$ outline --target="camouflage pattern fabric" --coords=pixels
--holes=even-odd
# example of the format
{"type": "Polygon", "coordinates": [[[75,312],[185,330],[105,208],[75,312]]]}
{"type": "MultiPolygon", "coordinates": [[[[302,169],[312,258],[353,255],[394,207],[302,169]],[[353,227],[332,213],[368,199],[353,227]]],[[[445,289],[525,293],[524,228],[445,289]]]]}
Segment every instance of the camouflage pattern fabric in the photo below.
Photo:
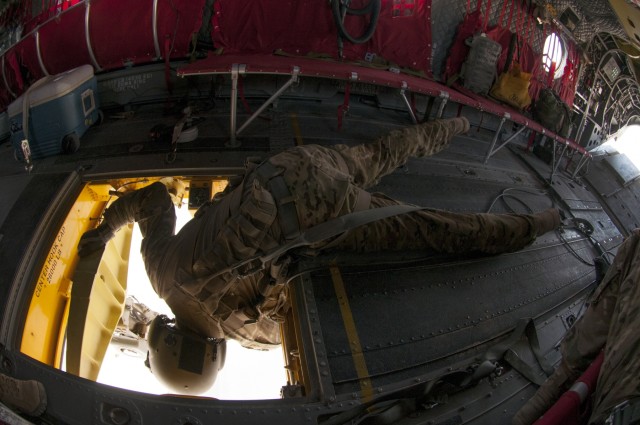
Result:
{"type": "Polygon", "coordinates": [[[640,324],[640,229],[635,229],[620,248],[612,265],[592,298],[588,308],[583,316],[568,333],[562,344],[563,359],[570,369],[582,371],[605,345],[604,361],[598,380],[595,396],[595,402],[590,423],[602,423],[613,407],[625,400],[640,397],[640,335],[638,331],[640,324]]]}
{"type": "MultiPolygon", "coordinates": [[[[175,217],[170,198],[162,184],[156,183],[119,199],[105,212],[105,223],[113,230],[129,221],[138,220],[144,237],[142,251],[147,271],[155,290],[170,306],[179,324],[203,335],[216,338],[231,337],[252,348],[269,348],[280,343],[279,325],[289,308],[286,285],[281,282],[278,263],[250,276],[238,276],[236,271],[219,272],[248,258],[271,250],[284,240],[277,217],[278,208],[272,195],[260,182],[254,169],[248,171],[241,184],[202,211],[173,237],[175,217]]],[[[294,199],[301,230],[352,211],[398,203],[380,194],[371,195],[364,190],[401,165],[411,156],[428,156],[443,150],[455,135],[468,130],[466,117],[435,121],[394,131],[372,143],[349,147],[341,145],[330,147],[312,145],[297,147],[274,156],[269,161],[278,168],[294,199]]],[[[537,235],[552,229],[560,223],[556,209],[532,215],[459,214],[430,210],[404,216],[394,217],[353,230],[340,239],[324,242],[315,247],[319,249],[331,247],[361,251],[425,248],[458,253],[477,251],[492,254],[520,249],[533,241],[537,235]]]]}
{"type": "MultiPolygon", "coordinates": [[[[408,158],[432,155],[444,149],[455,134],[466,131],[468,124],[462,119],[447,119],[393,131],[373,142],[352,147],[340,145],[329,148],[318,146],[298,147],[270,158],[270,162],[285,169],[283,176],[295,197],[301,227],[307,228],[332,218],[364,208],[377,208],[401,203],[378,193],[370,195],[370,205],[358,205],[358,201],[364,198],[362,192],[405,163],[408,158]]],[[[339,249],[363,252],[386,250],[427,249],[448,253],[466,253],[477,252],[492,254],[516,251],[530,244],[537,235],[552,229],[560,221],[555,212],[533,215],[460,214],[436,210],[424,210],[419,212],[387,218],[352,230],[340,240],[328,245],[339,249]]]]}
{"type": "Polygon", "coordinates": [[[584,314],[567,333],[561,345],[562,361],[557,371],[538,390],[534,396],[518,413],[514,419],[515,424],[531,424],[549,408],[558,396],[579,377],[604,347],[604,361],[598,378],[590,424],[602,424],[615,406],[626,400],[640,397],[640,335],[637,330],[640,324],[640,229],[636,229],[621,246],[612,265],[590,300],[590,304],[584,314]]]}

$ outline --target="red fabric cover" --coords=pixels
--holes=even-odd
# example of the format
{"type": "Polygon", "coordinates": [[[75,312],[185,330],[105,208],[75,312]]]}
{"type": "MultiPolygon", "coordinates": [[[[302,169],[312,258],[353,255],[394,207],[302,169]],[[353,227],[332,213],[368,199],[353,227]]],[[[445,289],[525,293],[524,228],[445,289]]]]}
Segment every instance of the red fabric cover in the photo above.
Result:
{"type": "MultiPolygon", "coordinates": [[[[98,63],[103,69],[112,69],[122,67],[129,63],[136,64],[146,63],[156,59],[156,54],[152,24],[152,1],[145,2],[126,0],[95,0],[91,2],[90,31],[93,49],[98,63]]],[[[189,44],[192,34],[199,29],[205,0],[158,0],[158,27],[157,32],[160,52],[162,56],[165,38],[170,37],[173,47],[171,57],[184,57],[189,50],[189,44]]]]}
{"type": "Polygon", "coordinates": [[[98,63],[102,68],[109,69],[124,67],[126,63],[138,64],[151,61],[156,57],[152,29],[152,3],[126,0],[100,0],[91,2],[90,23],[89,27],[93,50],[98,63]]]}
{"type": "Polygon", "coordinates": [[[61,19],[52,19],[39,28],[41,54],[45,67],[50,74],[57,74],[84,64],[92,64],[87,47],[85,33],[85,6],[81,5],[70,9],[61,16],[61,19]]]}
{"type": "Polygon", "coordinates": [[[50,18],[62,12],[83,1],[84,0],[42,0],[42,12],[25,23],[23,29],[23,33],[26,34],[33,30],[38,26],[46,21],[50,18]]]}
{"type": "Polygon", "coordinates": [[[187,56],[190,51],[190,45],[193,33],[197,33],[201,26],[205,0],[158,0],[157,33],[160,47],[164,56],[164,41],[168,38],[171,42],[171,58],[182,58],[187,56]]]}
{"type": "MultiPolygon", "coordinates": [[[[272,53],[278,50],[294,55],[327,55],[338,59],[337,30],[328,2],[313,0],[301,0],[284,4],[281,0],[219,0],[214,3],[215,11],[212,21],[212,37],[215,46],[223,48],[226,53],[272,53]]],[[[374,36],[366,43],[356,45],[344,40],[343,55],[346,60],[365,60],[365,53],[373,53],[399,66],[417,69],[431,75],[431,0],[382,0],[380,15],[374,36]]],[[[354,36],[360,36],[368,24],[368,17],[346,15],[345,22],[346,30],[354,36]]],[[[359,8],[367,4],[369,0],[352,1],[352,7],[359,8]]]]}
{"type": "MultiPolygon", "coordinates": [[[[569,390],[563,394],[553,406],[538,420],[533,425],[578,425],[582,423],[583,413],[581,410],[581,405],[579,396],[576,392],[569,390]]],[[[600,353],[583,374],[576,382],[582,382],[588,387],[589,395],[595,390],[598,378],[604,358],[604,351],[600,353]]]]}
{"type": "MultiPolygon", "coordinates": [[[[15,54],[18,64],[19,64],[21,76],[24,83],[27,86],[41,78],[45,75],[40,66],[37,55],[35,34],[31,34],[22,40],[11,49],[15,54]]],[[[15,90],[12,85],[14,93],[22,92],[22,88],[18,87],[15,90]]]]}

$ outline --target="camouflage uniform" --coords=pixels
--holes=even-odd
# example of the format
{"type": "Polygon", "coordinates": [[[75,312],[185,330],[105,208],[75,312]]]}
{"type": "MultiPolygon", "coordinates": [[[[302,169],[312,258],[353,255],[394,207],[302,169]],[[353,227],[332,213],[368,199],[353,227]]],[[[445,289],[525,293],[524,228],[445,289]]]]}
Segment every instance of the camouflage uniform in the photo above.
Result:
{"type": "Polygon", "coordinates": [[[589,424],[602,424],[613,408],[624,401],[640,397],[640,335],[638,331],[640,324],[640,229],[636,229],[620,248],[612,265],[589,301],[589,306],[583,315],[568,332],[561,345],[562,361],[557,371],[541,386],[533,397],[518,413],[514,419],[515,424],[531,424],[548,409],[553,403],[586,369],[604,347],[604,361],[599,375],[595,394],[594,405],[589,424]]]}
{"type": "MultiPolygon", "coordinates": [[[[325,147],[313,145],[297,147],[276,155],[268,160],[276,174],[270,178],[283,178],[289,193],[288,199],[275,200],[258,173],[260,166],[248,170],[241,184],[201,211],[174,237],[175,216],[166,187],[157,183],[122,197],[107,210],[102,228],[112,232],[128,221],[138,220],[144,237],[142,251],[147,271],[155,290],[170,306],[179,324],[206,336],[235,338],[244,345],[255,348],[267,348],[280,342],[278,323],[283,320],[288,307],[286,286],[279,277],[280,271],[277,264],[250,276],[237,276],[234,272],[218,273],[248,258],[270,251],[285,241],[279,214],[285,203],[294,203],[300,231],[325,221],[354,211],[399,203],[380,194],[370,194],[364,190],[405,162],[411,156],[431,155],[444,149],[455,134],[468,130],[468,121],[463,118],[437,121],[394,131],[373,143],[351,147],[343,146],[325,147]]],[[[459,214],[431,210],[389,218],[349,231],[343,237],[318,244],[315,248],[334,247],[359,251],[429,248],[442,252],[473,252],[496,253],[517,250],[532,242],[539,235],[559,225],[558,211],[554,210],[532,215],[459,214]]]]}

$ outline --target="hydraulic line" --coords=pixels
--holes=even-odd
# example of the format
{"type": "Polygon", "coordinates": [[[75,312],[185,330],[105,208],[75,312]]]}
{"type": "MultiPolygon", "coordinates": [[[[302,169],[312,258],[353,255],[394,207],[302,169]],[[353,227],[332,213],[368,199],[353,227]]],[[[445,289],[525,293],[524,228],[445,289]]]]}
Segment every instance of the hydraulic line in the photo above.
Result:
{"type": "Polygon", "coordinates": [[[350,0],[330,0],[333,15],[340,37],[345,39],[354,44],[361,44],[366,42],[371,38],[375,31],[380,13],[381,5],[381,0],[370,0],[367,5],[359,9],[349,7],[350,0]],[[369,25],[361,36],[355,37],[348,33],[344,25],[344,19],[347,14],[360,16],[367,15],[371,15],[369,25]]]}

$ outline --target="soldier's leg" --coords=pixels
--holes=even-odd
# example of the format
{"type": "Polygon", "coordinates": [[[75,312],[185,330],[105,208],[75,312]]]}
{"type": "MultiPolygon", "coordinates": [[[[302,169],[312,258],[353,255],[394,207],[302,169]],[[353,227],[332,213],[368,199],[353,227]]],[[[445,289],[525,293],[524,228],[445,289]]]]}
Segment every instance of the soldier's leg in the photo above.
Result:
{"type": "MultiPolygon", "coordinates": [[[[413,213],[391,217],[351,230],[336,248],[361,252],[368,252],[384,250],[427,249],[443,253],[478,253],[493,254],[516,251],[530,244],[537,236],[554,229],[560,224],[560,217],[557,210],[551,209],[540,213],[528,215],[502,214],[465,214],[434,210],[425,210],[413,213]]],[[[401,203],[374,193],[371,200],[371,209],[401,203]]]]}
{"type": "MultiPolygon", "coordinates": [[[[540,386],[532,398],[517,412],[512,421],[513,425],[527,425],[533,423],[549,409],[555,402],[573,383],[589,365],[601,350],[607,341],[612,323],[619,323],[613,318],[618,305],[620,280],[619,270],[623,268],[620,254],[624,255],[625,247],[623,246],[602,283],[597,298],[593,300],[583,315],[567,333],[562,342],[561,348],[562,358],[561,364],[551,377],[540,386]]],[[[598,390],[608,378],[609,373],[614,366],[606,363],[611,361],[605,353],[605,362],[601,370],[598,385],[598,390]]],[[[621,364],[620,358],[613,364],[621,364]]],[[[595,411],[599,411],[599,407],[596,403],[595,411]]],[[[615,381],[619,381],[622,377],[618,376],[615,381]]]]}
{"type": "Polygon", "coordinates": [[[406,162],[409,157],[424,156],[432,155],[444,149],[455,135],[467,132],[469,128],[469,122],[465,117],[430,121],[426,123],[395,130],[371,143],[366,143],[352,147],[338,146],[336,149],[341,155],[348,168],[348,172],[354,179],[353,183],[360,187],[365,188],[375,184],[379,178],[390,173],[406,162]]]}

